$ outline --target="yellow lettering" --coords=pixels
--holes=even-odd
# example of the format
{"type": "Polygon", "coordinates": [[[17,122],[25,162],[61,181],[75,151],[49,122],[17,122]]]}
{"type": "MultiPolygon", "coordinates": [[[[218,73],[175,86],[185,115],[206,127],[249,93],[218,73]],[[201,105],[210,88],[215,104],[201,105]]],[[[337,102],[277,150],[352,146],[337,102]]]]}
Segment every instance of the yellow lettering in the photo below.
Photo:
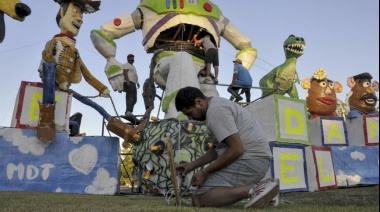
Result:
{"type": "Polygon", "coordinates": [[[373,121],[369,121],[369,125],[370,131],[369,129],[370,133],[370,138],[373,139],[374,139],[376,134],[378,135],[379,133],[379,126],[374,123],[373,121]]]}
{"type": "Polygon", "coordinates": [[[38,121],[39,117],[38,113],[39,109],[39,105],[38,103],[41,98],[42,100],[42,93],[38,92],[34,92],[36,93],[33,93],[32,100],[30,108],[29,116],[30,120],[37,121],[38,121]]]}
{"type": "MultiPolygon", "coordinates": [[[[29,119],[33,121],[38,121],[39,119],[39,106],[38,102],[42,100],[42,98],[43,94],[40,92],[34,92],[32,96],[32,100],[29,113],[29,119]]],[[[55,95],[55,100],[56,102],[60,101],[60,96],[55,95]]]]}
{"type": "Polygon", "coordinates": [[[332,177],[328,175],[325,175],[324,172],[322,158],[321,156],[318,156],[318,162],[319,172],[323,183],[324,182],[330,182],[332,181],[332,177]]]}
{"type": "Polygon", "coordinates": [[[295,109],[291,108],[285,108],[284,111],[285,118],[285,122],[286,132],[289,134],[297,135],[301,135],[304,131],[304,120],[303,120],[301,112],[295,109]],[[292,120],[294,120],[295,120],[296,118],[298,126],[292,126],[292,120]],[[293,119],[292,118],[293,116],[293,119]]]}
{"type": "Polygon", "coordinates": [[[299,155],[295,154],[281,154],[280,157],[280,165],[281,181],[284,183],[295,183],[299,182],[299,178],[297,177],[289,177],[285,174],[288,172],[293,172],[295,171],[295,167],[286,165],[286,161],[292,160],[295,161],[299,160],[299,155]]]}
{"type": "Polygon", "coordinates": [[[336,136],[337,138],[338,136],[339,141],[342,142],[343,142],[343,138],[339,131],[335,122],[334,121],[331,125],[331,126],[328,136],[327,140],[330,141],[331,141],[332,137],[336,136]]]}

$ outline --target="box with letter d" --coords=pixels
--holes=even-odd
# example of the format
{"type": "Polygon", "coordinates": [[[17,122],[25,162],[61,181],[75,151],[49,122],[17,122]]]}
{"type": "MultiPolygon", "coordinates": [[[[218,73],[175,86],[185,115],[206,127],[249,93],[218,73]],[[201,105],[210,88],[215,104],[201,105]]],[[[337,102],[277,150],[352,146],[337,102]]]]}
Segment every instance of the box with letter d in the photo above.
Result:
{"type": "Polygon", "coordinates": [[[289,143],[310,144],[309,133],[309,126],[307,121],[306,102],[303,100],[296,99],[279,95],[272,95],[253,103],[246,107],[245,108],[249,110],[259,122],[266,134],[269,141],[273,141],[289,143]]]}

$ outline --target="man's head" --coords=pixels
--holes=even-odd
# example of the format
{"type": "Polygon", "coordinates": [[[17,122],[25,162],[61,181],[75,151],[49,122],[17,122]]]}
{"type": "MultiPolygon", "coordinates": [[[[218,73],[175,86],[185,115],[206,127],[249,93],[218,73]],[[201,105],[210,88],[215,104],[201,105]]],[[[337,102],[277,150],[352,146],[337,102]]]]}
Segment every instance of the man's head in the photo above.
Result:
{"type": "Polygon", "coordinates": [[[203,121],[206,119],[206,114],[208,106],[208,99],[198,88],[192,87],[184,87],[186,88],[181,88],[178,92],[175,99],[175,104],[177,111],[180,111],[190,119],[196,120],[203,121]]]}
{"type": "Polygon", "coordinates": [[[237,60],[233,61],[234,64],[242,64],[242,61],[239,59],[235,59],[237,60]]]}
{"type": "Polygon", "coordinates": [[[351,89],[351,95],[349,98],[349,105],[351,109],[351,110],[355,109],[364,114],[366,114],[374,110],[375,110],[376,105],[378,100],[375,94],[375,91],[378,91],[378,83],[377,81],[371,82],[372,78],[372,75],[368,73],[364,73],[351,77],[347,78],[347,83],[348,85],[351,89]]]}
{"type": "Polygon", "coordinates": [[[134,62],[134,55],[133,54],[129,54],[127,57],[127,59],[128,63],[133,64],[134,62]]]}

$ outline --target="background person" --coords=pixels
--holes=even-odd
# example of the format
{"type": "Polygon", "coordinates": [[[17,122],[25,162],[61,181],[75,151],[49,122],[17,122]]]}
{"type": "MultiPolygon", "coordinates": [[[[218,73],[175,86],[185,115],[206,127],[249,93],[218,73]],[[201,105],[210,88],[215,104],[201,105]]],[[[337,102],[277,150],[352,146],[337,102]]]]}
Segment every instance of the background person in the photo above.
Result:
{"type": "Polygon", "coordinates": [[[140,86],[138,81],[138,77],[136,69],[133,65],[134,61],[134,55],[130,53],[127,57],[127,63],[123,64],[124,84],[124,90],[126,93],[126,109],[125,116],[133,116],[133,111],[135,103],[136,105],[137,99],[137,90],[140,86]]]}
{"type": "Polygon", "coordinates": [[[145,109],[152,108],[153,110],[154,106],[154,102],[156,95],[156,91],[155,84],[153,80],[151,82],[150,78],[147,78],[144,83],[143,85],[143,89],[142,94],[144,101],[145,109]]]}
{"type": "Polygon", "coordinates": [[[229,98],[232,102],[235,98],[235,102],[238,102],[243,99],[239,94],[239,90],[242,89],[240,94],[245,93],[247,103],[250,103],[250,99],[251,95],[250,90],[252,86],[252,78],[248,70],[242,65],[242,62],[239,58],[232,62],[234,63],[234,67],[232,81],[230,85],[227,90],[227,91],[233,95],[229,98]],[[248,87],[250,88],[243,88],[240,86],[248,87]]]}
{"type": "Polygon", "coordinates": [[[205,83],[209,84],[213,83],[218,84],[219,63],[219,60],[218,51],[214,44],[210,39],[210,37],[211,36],[207,35],[198,41],[197,38],[198,34],[201,30],[198,33],[194,34],[193,39],[196,45],[201,46],[203,46],[205,52],[205,56],[206,68],[205,67],[206,72],[206,76],[203,82],[201,83],[205,83]],[[213,65],[215,74],[214,72],[215,77],[213,81],[211,77],[210,78],[211,72],[211,64],[213,65]]]}

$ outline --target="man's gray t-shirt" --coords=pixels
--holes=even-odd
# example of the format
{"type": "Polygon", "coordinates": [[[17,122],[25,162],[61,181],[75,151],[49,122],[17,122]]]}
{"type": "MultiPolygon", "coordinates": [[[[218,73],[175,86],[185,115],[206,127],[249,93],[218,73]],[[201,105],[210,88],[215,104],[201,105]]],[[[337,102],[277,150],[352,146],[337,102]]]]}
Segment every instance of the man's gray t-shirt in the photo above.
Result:
{"type": "Polygon", "coordinates": [[[271,157],[272,155],[270,150],[269,143],[264,132],[259,124],[250,112],[239,105],[226,99],[219,97],[212,97],[210,101],[206,116],[206,124],[216,137],[220,145],[216,149],[219,155],[227,148],[226,144],[222,141],[229,136],[238,132],[244,149],[244,153],[239,159],[252,159],[264,157],[271,157]]]}
{"type": "Polygon", "coordinates": [[[212,48],[216,49],[215,45],[213,44],[209,38],[204,37],[204,38],[201,39],[203,47],[205,51],[206,53],[208,49],[212,48]]]}

